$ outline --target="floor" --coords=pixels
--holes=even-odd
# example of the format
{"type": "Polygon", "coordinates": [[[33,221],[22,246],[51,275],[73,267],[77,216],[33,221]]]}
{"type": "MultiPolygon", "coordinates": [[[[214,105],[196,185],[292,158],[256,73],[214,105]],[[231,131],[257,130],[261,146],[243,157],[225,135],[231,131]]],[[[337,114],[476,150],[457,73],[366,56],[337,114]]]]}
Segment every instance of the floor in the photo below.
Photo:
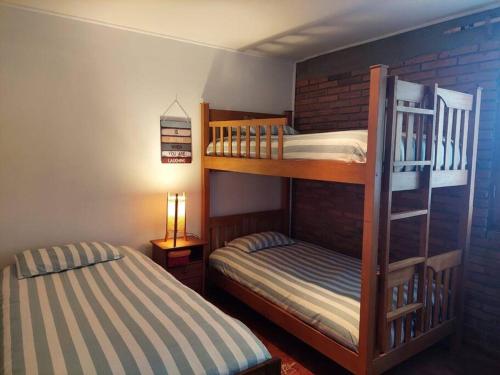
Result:
{"type": "MultiPolygon", "coordinates": [[[[341,367],[269,321],[263,318],[240,302],[226,293],[219,291],[210,291],[208,298],[225,312],[245,323],[263,342],[274,357],[280,357],[282,361],[282,375],[339,374],[350,374],[341,367]]],[[[443,343],[430,348],[393,369],[387,374],[396,375],[400,374],[409,375],[418,374],[441,375],[472,374],[476,375],[493,374],[500,374],[500,360],[488,357],[474,349],[464,347],[460,353],[453,355],[448,349],[447,344],[443,343]]]]}

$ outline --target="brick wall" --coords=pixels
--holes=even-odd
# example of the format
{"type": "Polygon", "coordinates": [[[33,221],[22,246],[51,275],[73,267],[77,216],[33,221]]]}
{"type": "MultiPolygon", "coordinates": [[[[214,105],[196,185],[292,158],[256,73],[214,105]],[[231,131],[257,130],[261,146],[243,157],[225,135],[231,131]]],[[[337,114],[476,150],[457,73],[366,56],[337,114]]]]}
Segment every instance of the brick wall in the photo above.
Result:
{"type": "MultiPolygon", "coordinates": [[[[500,130],[499,98],[500,66],[500,26],[494,26],[447,35],[443,31],[455,26],[470,23],[487,16],[494,17],[500,15],[500,8],[490,11],[422,29],[358,47],[318,57],[298,64],[297,71],[295,113],[295,127],[303,133],[367,128],[369,64],[384,63],[390,65],[390,74],[398,75],[401,79],[427,84],[437,83],[443,87],[474,94],[477,85],[484,87],[482,103],[472,237],[466,279],[465,340],[494,354],[500,354],[500,234],[489,229],[488,215],[493,203],[491,189],[494,169],[499,167],[494,161],[496,144],[495,136],[500,130]]],[[[360,186],[296,180],[293,187],[293,207],[292,230],[296,237],[330,247],[358,257],[361,247],[363,190],[360,186]]],[[[456,245],[457,209],[460,204],[461,188],[434,189],[432,204],[430,253],[453,249],[456,245]]],[[[395,225],[392,241],[395,259],[414,250],[418,236],[411,222],[395,225]]]]}

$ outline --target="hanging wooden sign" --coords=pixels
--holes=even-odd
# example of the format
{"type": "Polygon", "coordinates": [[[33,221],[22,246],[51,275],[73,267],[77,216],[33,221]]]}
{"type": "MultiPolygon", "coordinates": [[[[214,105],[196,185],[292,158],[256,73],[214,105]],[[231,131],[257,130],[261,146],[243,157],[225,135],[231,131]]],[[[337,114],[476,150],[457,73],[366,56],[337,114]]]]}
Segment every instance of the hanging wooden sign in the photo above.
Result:
{"type": "Polygon", "coordinates": [[[192,159],[192,148],[191,125],[191,120],[180,104],[176,99],[167,109],[164,114],[160,117],[161,143],[161,157],[162,163],[191,163],[192,159]],[[187,116],[185,117],[166,116],[165,114],[172,106],[173,104],[177,104],[187,116]]]}

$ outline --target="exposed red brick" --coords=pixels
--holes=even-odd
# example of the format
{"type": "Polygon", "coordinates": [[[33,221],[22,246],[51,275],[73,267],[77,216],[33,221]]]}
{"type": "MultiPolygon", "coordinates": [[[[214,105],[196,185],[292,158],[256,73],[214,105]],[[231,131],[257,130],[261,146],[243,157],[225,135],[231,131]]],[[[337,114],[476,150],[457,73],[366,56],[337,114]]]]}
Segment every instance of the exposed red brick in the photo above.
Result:
{"type": "Polygon", "coordinates": [[[427,79],[433,77],[435,77],[436,73],[434,70],[430,70],[432,71],[426,71],[414,73],[403,76],[404,79],[406,80],[418,82],[422,80],[427,79]]]}
{"type": "Polygon", "coordinates": [[[489,40],[491,41],[487,41],[480,44],[480,50],[482,51],[486,51],[496,49],[500,49],[500,41],[498,40],[489,40]]]}
{"type": "Polygon", "coordinates": [[[306,78],[306,80],[300,80],[296,81],[296,88],[298,88],[306,86],[310,83],[309,82],[306,78]]]}
{"type": "Polygon", "coordinates": [[[369,82],[365,82],[361,83],[355,84],[350,85],[350,90],[353,91],[367,89],[369,89],[369,82]]]}
{"type": "Polygon", "coordinates": [[[445,68],[442,68],[438,70],[438,75],[441,76],[455,76],[467,73],[472,73],[478,71],[479,71],[480,67],[479,64],[471,64],[467,65],[462,65],[445,68]]]}
{"type": "Polygon", "coordinates": [[[422,65],[422,70],[426,70],[444,67],[448,67],[451,66],[456,65],[457,61],[456,57],[440,60],[424,63],[422,65]]]}
{"type": "Polygon", "coordinates": [[[433,61],[437,59],[438,58],[438,54],[436,53],[432,53],[430,54],[417,56],[413,58],[405,60],[404,63],[404,65],[408,65],[417,64],[425,62],[433,61]]]}
{"type": "Polygon", "coordinates": [[[444,51],[439,54],[439,58],[445,58],[466,54],[476,52],[478,51],[479,47],[476,43],[472,45],[468,45],[460,47],[455,49],[444,51]]]}
{"type": "Polygon", "coordinates": [[[483,52],[459,57],[459,64],[467,64],[477,62],[486,61],[500,58],[500,51],[496,50],[493,51],[483,52]]]}
{"type": "Polygon", "coordinates": [[[389,73],[392,75],[399,75],[403,74],[416,72],[420,71],[420,65],[409,65],[407,66],[403,66],[399,68],[390,70],[389,73]]]}

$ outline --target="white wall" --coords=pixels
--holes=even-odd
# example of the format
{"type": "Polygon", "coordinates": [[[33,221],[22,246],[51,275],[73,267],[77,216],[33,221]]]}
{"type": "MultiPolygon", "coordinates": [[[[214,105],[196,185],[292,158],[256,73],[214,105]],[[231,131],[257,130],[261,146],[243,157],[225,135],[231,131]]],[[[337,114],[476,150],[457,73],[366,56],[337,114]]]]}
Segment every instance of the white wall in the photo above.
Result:
{"type": "MultiPolygon", "coordinates": [[[[229,52],[58,17],[15,9],[0,5],[0,265],[10,263],[14,252],[28,248],[88,239],[104,240],[119,244],[128,244],[147,251],[148,240],[164,235],[165,192],[186,191],[188,198],[188,231],[196,233],[200,232],[200,136],[199,103],[202,97],[216,108],[269,112],[279,112],[291,108],[292,77],[293,67],[291,63],[229,52]],[[193,136],[194,162],[188,165],[168,165],[160,163],[159,116],[176,94],[193,119],[193,136]]],[[[215,181],[214,215],[279,206],[279,182],[274,178],[259,178],[225,174],[215,181]]]]}

